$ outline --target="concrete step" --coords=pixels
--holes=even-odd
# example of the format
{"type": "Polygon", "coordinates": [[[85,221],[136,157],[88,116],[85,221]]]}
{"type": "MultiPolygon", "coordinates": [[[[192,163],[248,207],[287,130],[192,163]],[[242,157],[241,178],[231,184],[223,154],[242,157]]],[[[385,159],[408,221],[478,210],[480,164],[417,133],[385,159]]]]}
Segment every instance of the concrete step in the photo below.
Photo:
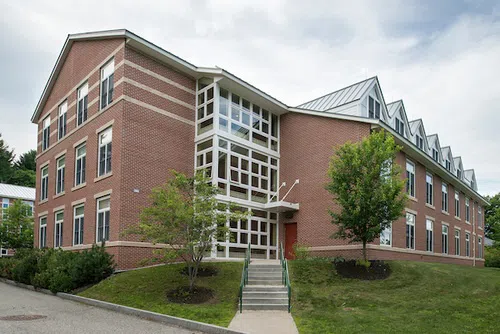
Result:
{"type": "Polygon", "coordinates": [[[281,271],[282,266],[280,265],[259,265],[251,264],[250,263],[249,268],[267,269],[280,269],[281,271]]]}
{"type": "Polygon", "coordinates": [[[260,267],[256,268],[256,267],[249,266],[249,272],[282,272],[282,268],[281,267],[277,268],[266,268],[260,267]]]}
{"type": "Polygon", "coordinates": [[[242,310],[280,310],[287,311],[288,309],[288,305],[287,303],[285,304],[243,304],[242,308],[244,309],[242,310]]]}
{"type": "Polygon", "coordinates": [[[248,304],[266,304],[270,305],[279,304],[287,304],[288,302],[288,297],[286,298],[264,298],[266,297],[260,298],[250,298],[244,297],[243,300],[243,305],[248,304]]]}
{"type": "Polygon", "coordinates": [[[288,298],[288,294],[287,291],[275,291],[277,292],[271,291],[244,291],[243,294],[243,299],[250,298],[267,298],[265,297],[272,298],[288,298]]]}
{"type": "Polygon", "coordinates": [[[287,288],[283,286],[280,281],[280,284],[276,285],[251,285],[253,286],[248,285],[244,287],[243,293],[250,292],[265,292],[269,293],[282,292],[286,292],[287,294],[287,288]]]}
{"type": "Polygon", "coordinates": [[[248,285],[280,285],[282,284],[282,280],[280,279],[250,279],[249,277],[248,281],[248,285]]]}
{"type": "Polygon", "coordinates": [[[249,279],[253,278],[258,279],[282,279],[282,274],[280,273],[249,273],[248,276],[249,279]]]}

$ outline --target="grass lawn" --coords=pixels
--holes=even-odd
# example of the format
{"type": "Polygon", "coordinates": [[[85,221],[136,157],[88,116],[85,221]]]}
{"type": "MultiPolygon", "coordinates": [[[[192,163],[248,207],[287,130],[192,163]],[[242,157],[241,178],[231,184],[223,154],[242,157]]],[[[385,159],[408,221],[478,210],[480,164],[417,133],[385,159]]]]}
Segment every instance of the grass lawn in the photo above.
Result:
{"type": "Polygon", "coordinates": [[[211,277],[198,277],[195,285],[213,289],[216,295],[212,301],[202,304],[194,305],[170,303],[166,298],[166,292],[177,287],[189,285],[187,277],[179,273],[186,264],[175,264],[126,272],[115,275],[78,294],[81,296],[119,304],[160,313],[227,327],[234,316],[237,309],[239,286],[241,277],[242,263],[238,262],[227,262],[223,263],[209,263],[219,269],[218,275],[211,277]]]}
{"type": "Polygon", "coordinates": [[[290,262],[292,289],[292,313],[300,333],[462,333],[466,332],[489,333],[500,333],[500,269],[488,268],[476,268],[454,265],[414,262],[390,262],[393,273],[388,279],[381,281],[365,281],[341,278],[336,273],[331,263],[325,260],[298,260],[290,262]]]}

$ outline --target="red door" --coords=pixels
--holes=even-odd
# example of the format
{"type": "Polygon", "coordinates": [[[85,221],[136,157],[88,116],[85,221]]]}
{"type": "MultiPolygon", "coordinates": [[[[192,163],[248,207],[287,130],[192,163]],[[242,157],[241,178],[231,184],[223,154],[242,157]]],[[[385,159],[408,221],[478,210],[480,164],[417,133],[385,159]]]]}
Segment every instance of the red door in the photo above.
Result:
{"type": "Polygon", "coordinates": [[[295,259],[295,255],[293,250],[293,246],[297,241],[297,223],[292,223],[288,224],[285,224],[285,257],[288,259],[295,259]]]}

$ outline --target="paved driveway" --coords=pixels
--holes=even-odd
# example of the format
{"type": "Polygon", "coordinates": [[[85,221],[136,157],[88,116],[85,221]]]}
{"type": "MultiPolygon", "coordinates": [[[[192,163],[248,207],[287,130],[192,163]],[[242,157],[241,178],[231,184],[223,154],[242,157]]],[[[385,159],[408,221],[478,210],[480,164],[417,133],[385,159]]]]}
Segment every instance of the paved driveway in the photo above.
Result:
{"type": "Polygon", "coordinates": [[[114,334],[121,333],[174,333],[185,334],[194,332],[176,327],[171,327],[163,324],[141,319],[137,317],[122,314],[75,302],[65,300],[52,296],[16,287],[0,282],[0,326],[0,333],[106,333],[114,334]],[[30,316],[31,318],[42,317],[34,320],[1,320],[1,319],[10,316],[30,316]]]}

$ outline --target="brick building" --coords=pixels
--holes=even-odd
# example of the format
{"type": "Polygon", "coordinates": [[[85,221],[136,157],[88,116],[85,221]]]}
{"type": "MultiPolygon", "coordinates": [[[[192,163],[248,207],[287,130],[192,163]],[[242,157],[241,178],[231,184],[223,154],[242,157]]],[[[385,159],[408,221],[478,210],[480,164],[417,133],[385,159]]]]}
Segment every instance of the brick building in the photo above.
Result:
{"type": "Polygon", "coordinates": [[[253,213],[245,220],[227,222],[233,238],[219,241],[210,257],[241,257],[249,242],[254,257],[276,258],[279,242],[285,243],[288,253],[295,240],[310,247],[314,254],[357,256],[360,246],[329,238],[335,229],[326,210],[335,206],[324,188],[329,159],[334,145],[362,139],[374,129],[383,128],[392,133],[404,149],[396,161],[408,170],[410,199],[405,217],[384,232],[381,240],[369,245],[369,257],[384,259],[413,259],[482,265],[483,223],[481,207],[487,203],[477,192],[474,170],[464,170],[461,159],[453,156],[449,147],[442,148],[437,135],[427,136],[421,120],[408,122],[402,101],[386,104],[377,78],[371,78],[297,107],[290,107],[223,69],[197,67],[126,30],[69,35],[32,117],[32,122],[38,125],[36,213],[35,245],[73,250],[85,249],[103,240],[121,268],[134,267],[155,249],[167,245],[152,245],[123,234],[127,227],[137,222],[140,209],[147,205],[151,188],[165,182],[171,168],[192,175],[195,169],[207,169],[221,191],[220,200],[232,202],[253,213]]]}
{"type": "MultiPolygon", "coordinates": [[[[5,210],[16,200],[20,200],[22,201],[31,207],[30,214],[34,213],[33,212],[35,197],[35,188],[26,187],[14,185],[0,183],[0,201],[1,205],[0,218],[0,225],[5,215],[5,210]]],[[[0,257],[13,255],[13,250],[6,249],[1,247],[2,246],[0,243],[0,257]]]]}

